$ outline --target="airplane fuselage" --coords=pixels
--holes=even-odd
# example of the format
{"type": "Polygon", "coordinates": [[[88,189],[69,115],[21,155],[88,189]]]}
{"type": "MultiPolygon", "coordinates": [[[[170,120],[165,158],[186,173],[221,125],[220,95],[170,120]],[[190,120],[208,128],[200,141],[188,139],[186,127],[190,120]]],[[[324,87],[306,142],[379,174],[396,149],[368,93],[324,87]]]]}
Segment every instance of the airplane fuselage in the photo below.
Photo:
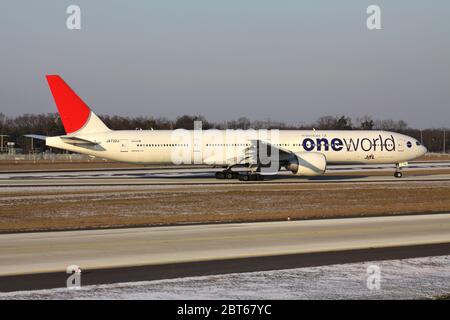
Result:
{"type": "MultiPolygon", "coordinates": [[[[251,139],[246,131],[228,130],[229,139],[223,138],[227,134],[225,130],[215,130],[214,135],[207,130],[197,132],[193,130],[183,130],[183,135],[177,135],[175,130],[124,130],[80,135],[76,136],[97,143],[95,146],[74,145],[66,142],[59,137],[47,137],[46,142],[48,146],[122,162],[145,164],[178,164],[173,154],[183,153],[185,163],[201,164],[230,165],[230,154],[237,155],[244,154],[245,150],[251,143],[251,139]]],[[[407,162],[419,157],[425,153],[426,149],[415,139],[399,133],[383,131],[365,131],[353,130],[347,131],[309,130],[279,130],[276,143],[270,141],[276,147],[295,154],[306,152],[318,152],[324,154],[328,164],[383,164],[407,162]]]]}

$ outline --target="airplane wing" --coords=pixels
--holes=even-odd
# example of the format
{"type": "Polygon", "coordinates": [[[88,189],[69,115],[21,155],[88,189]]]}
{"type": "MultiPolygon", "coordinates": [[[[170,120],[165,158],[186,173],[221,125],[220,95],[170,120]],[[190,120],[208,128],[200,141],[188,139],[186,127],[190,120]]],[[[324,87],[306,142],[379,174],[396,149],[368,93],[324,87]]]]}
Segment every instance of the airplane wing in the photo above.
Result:
{"type": "MultiPolygon", "coordinates": [[[[98,142],[94,141],[90,141],[90,140],[74,136],[60,136],[61,140],[63,140],[63,142],[68,143],[73,145],[88,146],[94,146],[99,144],[98,142]]],[[[42,135],[30,134],[24,135],[26,137],[32,138],[45,141],[47,137],[42,135]]]]}
{"type": "MultiPolygon", "coordinates": [[[[274,151],[275,152],[278,153],[278,162],[288,161],[292,156],[292,152],[274,144],[265,141],[259,140],[251,140],[250,146],[246,147],[243,156],[238,160],[238,164],[245,164],[253,166],[254,165],[258,165],[267,161],[263,161],[269,159],[260,159],[261,154],[263,156],[270,157],[274,151]]],[[[272,159],[277,159],[275,154],[272,159]]]]}

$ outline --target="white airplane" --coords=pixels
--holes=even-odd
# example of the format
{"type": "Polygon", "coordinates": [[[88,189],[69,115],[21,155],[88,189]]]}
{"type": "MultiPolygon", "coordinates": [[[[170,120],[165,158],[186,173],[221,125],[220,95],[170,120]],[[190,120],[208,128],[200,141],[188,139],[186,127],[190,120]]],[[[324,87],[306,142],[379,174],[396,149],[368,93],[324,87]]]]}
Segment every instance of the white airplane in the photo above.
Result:
{"type": "Polygon", "coordinates": [[[262,180],[264,175],[275,174],[283,167],[299,176],[315,176],[324,174],[328,164],[396,164],[394,177],[402,177],[402,169],[408,162],[425,154],[427,150],[418,140],[405,135],[393,132],[369,130],[279,130],[272,131],[262,130],[122,130],[110,130],[58,75],[46,75],[47,80],[66,132],[63,136],[48,137],[37,135],[26,136],[44,140],[47,146],[122,162],[141,164],[194,164],[219,166],[225,169],[216,173],[217,179],[262,180]],[[247,168],[239,173],[231,169],[239,166],[247,168]]]}

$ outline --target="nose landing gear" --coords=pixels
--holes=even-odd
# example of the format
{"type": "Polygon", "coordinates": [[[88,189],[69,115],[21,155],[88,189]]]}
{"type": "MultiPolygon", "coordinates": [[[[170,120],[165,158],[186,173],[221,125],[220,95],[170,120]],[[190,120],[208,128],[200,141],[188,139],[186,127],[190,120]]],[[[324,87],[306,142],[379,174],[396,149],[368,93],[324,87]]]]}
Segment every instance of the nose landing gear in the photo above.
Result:
{"type": "Polygon", "coordinates": [[[406,162],[404,163],[397,163],[396,166],[396,170],[394,174],[394,177],[398,178],[402,178],[403,174],[402,171],[402,167],[404,167],[408,165],[408,163],[406,162]]]}

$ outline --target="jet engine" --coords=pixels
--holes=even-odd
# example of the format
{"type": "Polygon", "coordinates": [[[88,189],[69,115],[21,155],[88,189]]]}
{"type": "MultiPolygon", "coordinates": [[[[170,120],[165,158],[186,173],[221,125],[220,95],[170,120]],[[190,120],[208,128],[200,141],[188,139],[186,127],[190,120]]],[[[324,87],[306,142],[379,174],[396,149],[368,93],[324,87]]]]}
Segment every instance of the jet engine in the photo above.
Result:
{"type": "Polygon", "coordinates": [[[292,171],[293,175],[304,176],[316,176],[324,174],[326,167],[326,158],[324,154],[316,152],[302,152],[293,154],[286,168],[286,169],[292,171]]]}

